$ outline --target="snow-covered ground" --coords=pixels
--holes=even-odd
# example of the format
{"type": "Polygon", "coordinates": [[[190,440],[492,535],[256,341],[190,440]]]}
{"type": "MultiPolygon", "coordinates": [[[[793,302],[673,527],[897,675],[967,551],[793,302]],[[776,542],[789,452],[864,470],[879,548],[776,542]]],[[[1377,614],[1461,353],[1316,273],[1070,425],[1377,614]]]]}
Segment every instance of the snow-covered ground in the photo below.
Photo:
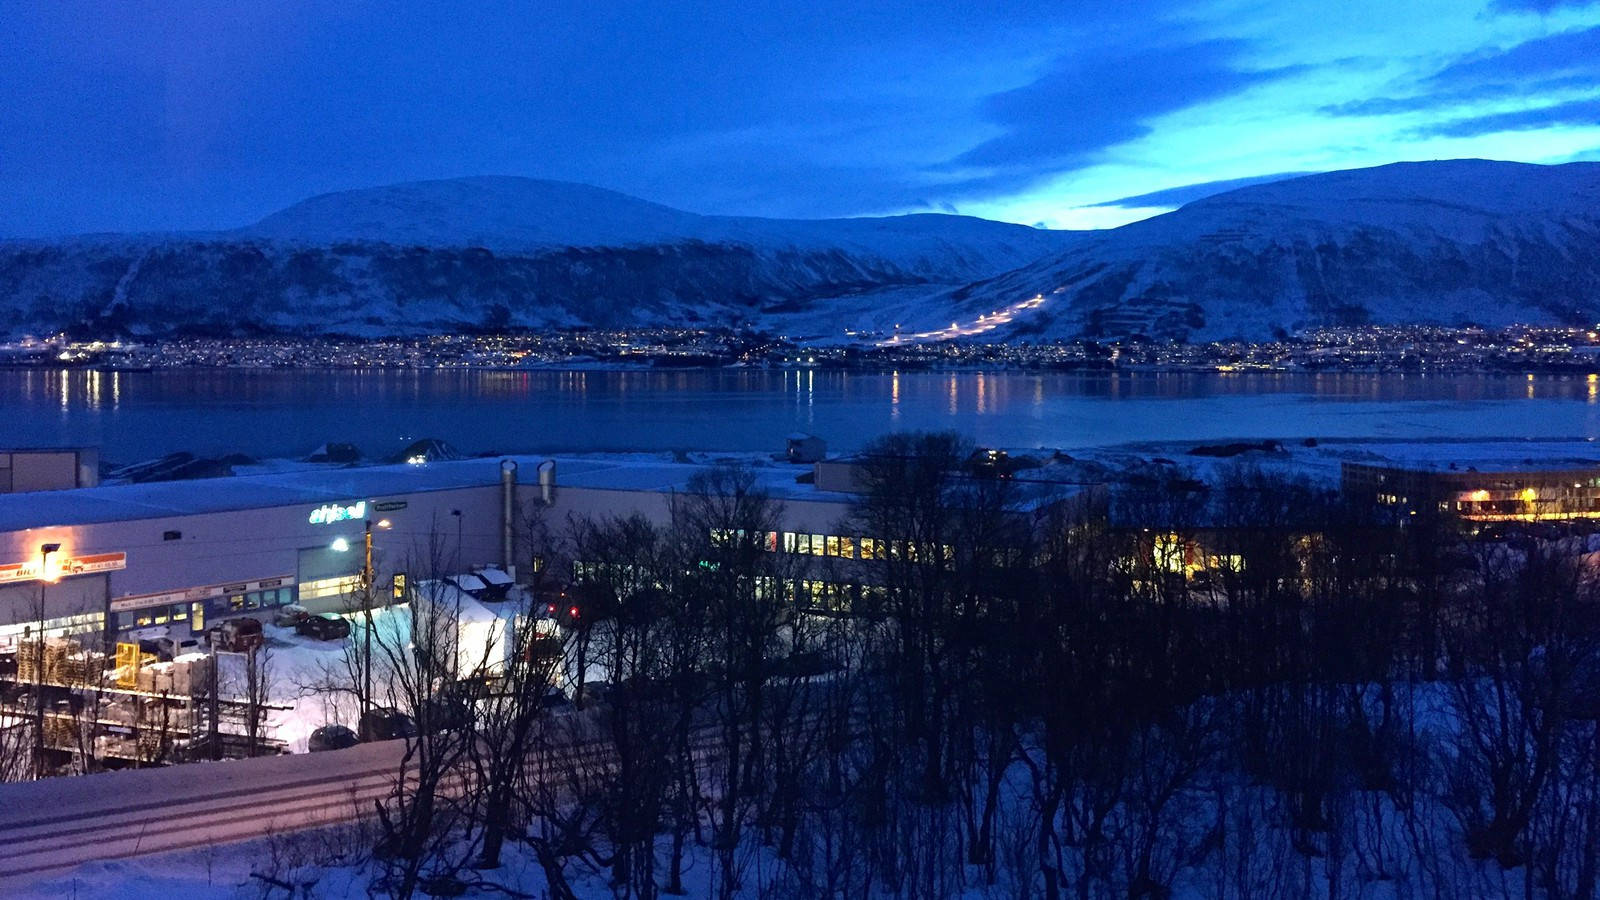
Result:
{"type": "MultiPolygon", "coordinates": [[[[1313,829],[1307,845],[1294,842],[1285,823],[1284,797],[1260,781],[1214,762],[1192,776],[1161,808],[1112,808],[1102,823],[1108,838],[1122,828],[1141,828],[1139,816],[1153,815],[1160,834],[1156,857],[1172,857],[1173,900],[1219,897],[1349,896],[1385,900],[1422,896],[1463,897],[1522,896],[1526,867],[1504,869],[1493,862],[1468,858],[1457,825],[1438,798],[1422,791],[1403,809],[1382,791],[1353,789],[1335,827],[1347,830],[1337,853],[1327,854],[1327,833],[1313,829]]],[[[302,832],[290,832],[252,841],[128,860],[90,863],[13,887],[9,897],[150,900],[229,900],[287,896],[275,883],[291,885],[309,898],[369,897],[380,870],[367,858],[373,835],[360,824],[302,832]]],[[[1003,777],[997,817],[999,861],[994,882],[987,885],[979,867],[961,865],[962,850],[950,846],[945,871],[932,875],[938,895],[960,900],[992,900],[1038,896],[1040,886],[1030,822],[1036,813],[1030,766],[1017,761],[1003,777]]],[[[1392,701],[1413,724],[1412,738],[1421,743],[1450,738],[1456,717],[1453,705],[1473,696],[1434,684],[1400,685],[1392,701]]],[[[753,830],[737,852],[742,878],[741,898],[807,897],[792,868],[757,841],[753,830]]],[[[501,869],[461,874],[499,886],[468,890],[467,897],[505,897],[505,888],[532,897],[548,897],[545,873],[529,848],[515,842],[507,844],[501,869]]],[[[579,900],[615,898],[608,871],[580,858],[569,858],[563,871],[579,900]]],[[[713,895],[718,864],[709,848],[690,841],[684,869],[685,897],[713,895]]],[[[665,879],[669,840],[662,836],[656,843],[658,883],[665,879]]],[[[1160,756],[1168,738],[1158,732],[1141,749],[1160,756]]],[[[1038,757],[1037,738],[1025,734],[1018,753],[1038,757]]],[[[1420,749],[1410,765],[1414,778],[1431,763],[1420,749]]],[[[880,890],[869,897],[897,896],[880,890]]]]}

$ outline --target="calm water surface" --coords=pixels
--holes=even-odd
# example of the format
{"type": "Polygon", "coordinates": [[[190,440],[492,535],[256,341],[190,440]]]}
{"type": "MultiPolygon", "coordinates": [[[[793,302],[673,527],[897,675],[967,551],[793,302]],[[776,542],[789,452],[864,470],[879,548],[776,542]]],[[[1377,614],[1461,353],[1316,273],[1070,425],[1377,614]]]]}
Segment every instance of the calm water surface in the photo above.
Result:
{"type": "Polygon", "coordinates": [[[844,451],[888,430],[957,429],[990,446],[1074,448],[1135,441],[1313,437],[1438,438],[1489,437],[1600,437],[1599,385],[1581,376],[1440,376],[1436,375],[1137,373],[1114,374],[853,373],[825,371],[263,371],[191,369],[133,373],[0,369],[0,447],[51,444],[100,445],[107,460],[129,462],[179,450],[210,454],[238,451],[260,457],[300,456],[326,441],[353,441],[371,456],[387,455],[419,437],[441,437],[467,452],[702,449],[777,450],[788,431],[813,431],[844,451]]]}

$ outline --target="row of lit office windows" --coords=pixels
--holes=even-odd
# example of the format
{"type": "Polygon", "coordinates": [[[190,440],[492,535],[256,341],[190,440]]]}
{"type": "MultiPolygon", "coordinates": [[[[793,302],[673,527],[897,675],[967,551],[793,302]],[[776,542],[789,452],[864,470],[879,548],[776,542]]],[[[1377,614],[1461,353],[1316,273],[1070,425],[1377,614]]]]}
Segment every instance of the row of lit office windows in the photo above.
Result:
{"type": "MultiPolygon", "coordinates": [[[[752,585],[756,599],[763,601],[785,601],[806,609],[844,613],[852,611],[856,604],[864,600],[881,602],[886,596],[886,587],[856,582],[837,582],[819,579],[780,578],[771,576],[757,576],[752,585]]],[[[634,567],[623,564],[576,561],[573,565],[574,576],[579,580],[604,579],[616,584],[640,589],[657,585],[638,581],[634,567]]]]}
{"type": "MultiPolygon", "coordinates": [[[[952,561],[956,555],[954,546],[946,544],[932,545],[925,551],[915,542],[885,540],[871,537],[833,535],[801,532],[773,532],[760,534],[760,545],[768,552],[780,552],[792,554],[866,560],[882,560],[887,559],[917,561],[921,555],[941,556],[946,561],[952,561]],[[931,550],[936,545],[939,551],[931,550]]],[[[748,533],[744,529],[732,530],[716,529],[711,532],[712,544],[719,546],[746,541],[748,533]]]]}
{"type": "Polygon", "coordinates": [[[31,640],[41,634],[47,638],[64,637],[79,633],[101,631],[104,624],[104,615],[101,611],[49,619],[0,626],[0,649],[14,649],[22,639],[31,640]]]}

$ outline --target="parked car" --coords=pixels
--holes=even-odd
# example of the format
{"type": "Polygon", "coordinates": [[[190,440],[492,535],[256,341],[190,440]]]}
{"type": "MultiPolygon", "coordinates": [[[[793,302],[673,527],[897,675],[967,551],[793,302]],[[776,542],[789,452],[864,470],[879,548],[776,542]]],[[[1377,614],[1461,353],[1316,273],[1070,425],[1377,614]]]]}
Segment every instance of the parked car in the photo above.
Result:
{"type": "Polygon", "coordinates": [[[329,724],[318,728],[312,732],[308,740],[308,751],[313,752],[321,752],[345,749],[357,745],[360,741],[355,732],[345,726],[337,724],[329,724]]]}
{"type": "Polygon", "coordinates": [[[210,631],[212,645],[217,649],[234,652],[248,652],[263,645],[264,637],[261,621],[251,616],[225,620],[210,631]]]}
{"type": "Polygon", "coordinates": [[[281,608],[274,614],[273,624],[279,627],[297,628],[301,622],[310,617],[310,613],[305,608],[298,605],[289,605],[281,608]]]}
{"type": "Polygon", "coordinates": [[[358,726],[358,738],[364,742],[390,740],[417,736],[416,722],[409,716],[393,708],[382,707],[370,710],[361,716],[358,726]]]}
{"type": "Polygon", "coordinates": [[[299,622],[294,628],[298,634],[321,640],[338,640],[349,636],[351,629],[349,622],[336,616],[328,615],[309,616],[299,622]]]}

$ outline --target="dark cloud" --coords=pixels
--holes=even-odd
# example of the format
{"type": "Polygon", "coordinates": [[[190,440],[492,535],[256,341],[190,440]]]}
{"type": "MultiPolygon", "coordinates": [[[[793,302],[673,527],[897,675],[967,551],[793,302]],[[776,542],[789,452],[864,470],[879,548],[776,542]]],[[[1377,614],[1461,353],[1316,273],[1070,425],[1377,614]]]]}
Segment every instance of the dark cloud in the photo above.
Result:
{"type": "MultiPolygon", "coordinates": [[[[1319,107],[1318,112],[1336,116],[1378,116],[1444,109],[1500,99],[1526,97],[1531,93],[1528,83],[1509,82],[1476,83],[1445,87],[1428,84],[1429,92],[1399,97],[1372,97],[1319,107]]],[[[1572,74],[1558,77],[1539,79],[1538,91],[1557,91],[1588,88],[1597,83],[1593,74],[1572,74]]]]}
{"type": "Polygon", "coordinates": [[[1459,119],[1428,126],[1418,132],[1425,135],[1459,137],[1470,137],[1501,132],[1532,130],[1561,126],[1591,126],[1600,121],[1600,99],[1586,99],[1547,106],[1459,119]]]}
{"type": "Polygon", "coordinates": [[[1492,9],[1503,12],[1534,12],[1542,14],[1547,14],[1560,8],[1569,7],[1581,7],[1593,4],[1596,0],[1494,0],[1491,4],[1492,9]]]}
{"type": "Polygon", "coordinates": [[[985,118],[1005,131],[953,159],[953,166],[986,169],[999,174],[1018,168],[1031,172],[1081,162],[1096,152],[1150,134],[1149,119],[1237,92],[1271,76],[1243,70],[1235,62],[1245,48],[1240,42],[1216,40],[1177,46],[1148,45],[1074,54],[1059,58],[1046,74],[1028,85],[988,97],[981,106],[985,118]]]}
{"type": "Polygon", "coordinates": [[[1302,171],[1252,176],[1186,185],[1094,204],[1091,207],[1121,207],[1125,208],[1178,206],[1211,196],[1239,188],[1289,179],[1315,173],[1302,171]]]}
{"type": "MultiPolygon", "coordinates": [[[[1510,99],[1521,99],[1559,92],[1589,89],[1600,83],[1600,27],[1558,33],[1506,47],[1477,53],[1462,57],[1412,85],[1417,92],[1402,96],[1372,97],[1319,107],[1321,113],[1338,116],[1378,116],[1425,112],[1447,115],[1449,111],[1510,99]]],[[[1461,119],[1419,129],[1418,134],[1469,136],[1497,131],[1540,127],[1544,124],[1569,124],[1569,118],[1553,118],[1542,124],[1537,109],[1507,114],[1461,119]]],[[[1572,115],[1581,115],[1581,104],[1572,108],[1572,115]]]]}
{"type": "Polygon", "coordinates": [[[1600,74],[1600,26],[1588,29],[1564,32],[1515,45],[1509,48],[1467,57],[1444,68],[1429,78],[1429,83],[1442,86],[1519,84],[1526,90],[1555,79],[1570,80],[1575,77],[1600,74]]]}

